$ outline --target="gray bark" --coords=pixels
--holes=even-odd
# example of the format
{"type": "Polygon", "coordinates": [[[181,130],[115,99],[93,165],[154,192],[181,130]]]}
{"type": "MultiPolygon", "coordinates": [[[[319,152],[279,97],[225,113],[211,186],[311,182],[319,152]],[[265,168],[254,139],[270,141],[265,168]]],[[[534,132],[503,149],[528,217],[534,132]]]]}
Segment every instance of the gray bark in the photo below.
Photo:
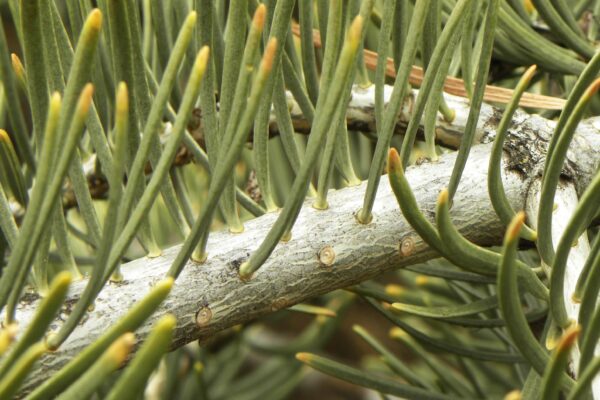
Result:
{"type": "MultiPolygon", "coordinates": [[[[383,272],[424,261],[435,256],[403,218],[387,180],[383,179],[379,189],[371,223],[363,226],[355,220],[354,214],[362,206],[365,184],[332,192],[328,198],[330,206],[328,210],[315,210],[307,199],[294,227],[292,240],[279,244],[269,259],[249,282],[239,280],[237,269],[267,234],[277,215],[272,213],[248,222],[244,233],[215,232],[209,237],[209,258],[203,265],[189,261],[167,300],[149,321],[135,333],[143,341],[154,321],[166,313],[175,314],[178,322],[173,344],[174,349],[196,339],[204,340],[229,327],[243,323],[330,291],[350,286],[374,277],[383,272]],[[319,259],[320,251],[329,246],[335,254],[335,261],[319,259]]],[[[179,249],[176,245],[158,257],[135,260],[123,266],[124,282],[117,285],[107,285],[98,297],[94,309],[58,351],[44,357],[26,382],[26,391],[36,386],[97,338],[130,307],[147,293],[150,286],[164,276],[179,249]]],[[[489,202],[486,183],[491,144],[501,112],[484,104],[478,126],[477,145],[473,146],[452,210],[453,221],[467,238],[482,246],[501,244],[504,230],[489,202]]],[[[539,117],[518,113],[506,144],[503,179],[508,198],[516,210],[525,209],[530,187],[540,170],[546,148],[554,123],[539,117]]],[[[584,189],[597,169],[600,159],[600,137],[596,129],[600,119],[592,119],[581,124],[569,155],[564,174],[566,180],[573,181],[578,191],[584,189]]],[[[406,175],[425,214],[432,217],[439,191],[447,185],[456,154],[446,154],[436,163],[425,163],[407,169],[406,175]]],[[[469,110],[467,100],[447,95],[448,104],[456,110],[457,116],[452,124],[439,122],[438,136],[460,137],[469,110]]],[[[25,327],[38,304],[34,303],[19,306],[17,318],[25,327]]],[[[77,282],[71,289],[69,297],[75,300],[86,282],[77,282]]],[[[57,319],[54,324],[57,328],[61,322],[57,319]]]]}

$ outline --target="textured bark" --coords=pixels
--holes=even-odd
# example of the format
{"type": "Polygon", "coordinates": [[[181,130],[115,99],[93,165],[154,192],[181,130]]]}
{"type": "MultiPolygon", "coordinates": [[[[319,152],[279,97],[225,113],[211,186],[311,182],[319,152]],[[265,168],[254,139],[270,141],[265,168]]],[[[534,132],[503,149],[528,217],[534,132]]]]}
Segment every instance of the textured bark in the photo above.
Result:
{"type": "MultiPolygon", "coordinates": [[[[386,179],[381,183],[373,212],[373,222],[367,225],[357,223],[353,214],[361,207],[366,184],[332,192],[329,197],[330,209],[321,211],[312,208],[308,199],[293,229],[293,237],[288,243],[280,243],[264,266],[247,282],[240,281],[237,272],[238,267],[260,243],[276,218],[276,214],[271,213],[247,223],[245,232],[241,234],[218,232],[211,234],[208,247],[209,257],[206,263],[200,265],[190,261],[177,281],[172,293],[160,309],[136,334],[143,340],[153,322],[166,312],[173,313],[178,321],[173,347],[177,347],[198,339],[204,340],[225,329],[336,289],[346,287],[371,278],[385,271],[417,263],[435,256],[403,218],[386,179]],[[320,250],[328,246],[336,253],[333,265],[325,266],[319,259],[320,250]]],[[[150,286],[164,276],[179,249],[176,245],[154,259],[143,258],[123,265],[124,283],[106,286],[97,299],[94,309],[57,352],[44,357],[30,376],[25,388],[35,387],[100,335],[132,305],[146,294],[150,286]]],[[[486,183],[491,141],[501,113],[493,108],[484,104],[478,126],[477,140],[482,143],[473,147],[454,201],[452,216],[460,231],[473,241],[482,245],[496,245],[501,243],[504,230],[489,203],[486,183]]],[[[545,119],[520,113],[516,116],[506,148],[503,180],[508,197],[516,210],[524,209],[530,185],[540,169],[548,139],[552,133],[553,123],[545,119]]],[[[573,181],[579,191],[584,188],[597,169],[600,159],[600,138],[595,127],[600,121],[596,119],[581,123],[565,169],[565,179],[573,181]]],[[[456,154],[446,154],[437,163],[425,163],[408,169],[406,173],[420,205],[428,216],[432,217],[438,192],[447,185],[456,154]]],[[[437,135],[460,137],[468,112],[468,103],[463,99],[447,96],[448,102],[458,115],[452,124],[440,122],[437,135]]],[[[20,304],[17,319],[25,326],[35,310],[37,302],[20,304]]],[[[79,282],[72,287],[69,298],[75,300],[86,282],[79,282]]]]}

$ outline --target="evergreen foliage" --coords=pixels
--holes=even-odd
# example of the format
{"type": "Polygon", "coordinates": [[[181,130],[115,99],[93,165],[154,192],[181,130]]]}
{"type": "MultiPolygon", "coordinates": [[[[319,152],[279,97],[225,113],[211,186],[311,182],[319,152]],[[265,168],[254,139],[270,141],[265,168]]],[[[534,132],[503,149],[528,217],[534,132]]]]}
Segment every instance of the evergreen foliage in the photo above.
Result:
{"type": "Polygon", "coordinates": [[[0,3],[0,360],[0,398],[209,399],[364,398],[366,388],[383,398],[432,399],[469,398],[577,399],[600,397],[600,358],[595,352],[600,334],[600,235],[598,231],[600,195],[600,102],[596,93],[600,86],[600,0],[6,0],[0,3]],[[126,299],[132,269],[144,263],[165,267],[160,279],[139,277],[146,291],[126,299]],[[186,308],[177,287],[199,287],[193,317],[177,310],[186,308]],[[397,220],[383,220],[376,207],[390,187],[397,220]],[[342,242],[320,243],[323,228],[333,238],[343,217],[353,232],[339,231],[342,242]],[[336,213],[336,206],[360,192],[354,215],[336,213]],[[249,247],[211,255],[243,234],[249,247]],[[398,237],[382,238],[382,230],[397,224],[403,227],[398,237]],[[304,226],[307,214],[322,216],[325,226],[304,226]],[[486,169],[487,182],[473,182],[473,169],[486,169]],[[330,274],[322,286],[303,271],[330,274]],[[256,296],[233,300],[243,287],[256,296]],[[209,264],[218,280],[202,279],[209,264]],[[437,204],[426,203],[433,189],[437,204]],[[299,250],[285,254],[295,240],[299,250]],[[384,238],[398,243],[391,251],[384,238]],[[330,376],[354,385],[341,386],[330,376]]]}

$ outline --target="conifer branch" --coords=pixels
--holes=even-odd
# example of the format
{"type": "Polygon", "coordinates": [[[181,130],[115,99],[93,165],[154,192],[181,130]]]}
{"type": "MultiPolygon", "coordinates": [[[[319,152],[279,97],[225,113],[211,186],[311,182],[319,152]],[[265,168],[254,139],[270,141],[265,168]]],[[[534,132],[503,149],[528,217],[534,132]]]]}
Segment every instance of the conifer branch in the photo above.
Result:
{"type": "MultiPolygon", "coordinates": [[[[346,116],[347,129],[349,133],[364,133],[372,136],[376,135],[375,116],[375,85],[363,89],[358,85],[354,85],[347,107],[346,116]]],[[[436,125],[436,143],[449,148],[455,149],[459,147],[462,134],[468,111],[468,104],[466,98],[445,94],[450,108],[462,110],[457,112],[457,119],[451,123],[446,122],[440,115],[436,125]]],[[[101,199],[106,198],[109,186],[106,179],[102,174],[96,162],[96,156],[92,155],[83,165],[88,182],[92,198],[101,199]]],[[[296,133],[309,134],[311,126],[291,93],[287,91],[286,95],[291,118],[296,133]]],[[[397,122],[394,129],[394,134],[399,135],[403,134],[411,117],[412,107],[419,91],[415,89],[407,96],[399,113],[397,122]]],[[[200,110],[196,108],[188,129],[191,135],[201,147],[205,149],[204,136],[202,132],[202,118],[200,110]]],[[[173,163],[174,166],[181,166],[191,162],[199,162],[194,160],[192,151],[183,144],[173,163]]],[[[71,189],[67,187],[63,195],[63,205],[67,208],[77,207],[77,203],[71,189]]],[[[279,132],[274,112],[270,116],[269,128],[271,137],[277,136],[279,132]]],[[[384,103],[387,107],[392,91],[392,86],[384,85],[384,103]]],[[[501,111],[488,105],[482,112],[493,113],[500,119],[501,111]]],[[[161,138],[163,144],[168,139],[171,125],[167,124],[161,138]]],[[[480,128],[477,140],[489,140],[491,138],[481,139],[482,132],[480,128]]],[[[249,132],[248,140],[250,146],[252,136],[249,132]]],[[[19,212],[18,206],[15,205],[15,214],[19,212]]],[[[152,172],[149,164],[146,173],[152,172]]],[[[422,135],[422,126],[419,130],[419,135],[422,135]]],[[[549,125],[555,123],[547,119],[549,125]]]]}
{"type": "MultiPolygon", "coordinates": [[[[271,213],[247,222],[245,233],[216,232],[210,236],[208,247],[209,257],[203,265],[189,261],[178,279],[168,300],[137,332],[142,339],[147,336],[153,323],[168,311],[177,317],[178,325],[174,333],[173,347],[178,347],[197,339],[204,341],[237,324],[249,323],[256,318],[293,305],[321,294],[360,283],[385,271],[418,263],[436,256],[423,242],[400,214],[393,194],[387,182],[383,181],[373,210],[374,221],[366,225],[359,224],[353,216],[360,207],[366,184],[332,192],[329,198],[330,209],[317,210],[305,204],[301,211],[290,242],[280,243],[270,258],[249,282],[242,281],[238,275],[238,269],[272,225],[277,214],[271,213]],[[336,253],[332,264],[330,250],[327,262],[319,260],[320,250],[328,246],[336,253]]],[[[105,287],[96,300],[94,309],[59,349],[50,356],[44,357],[25,385],[24,390],[30,390],[88,345],[148,291],[149,287],[165,275],[181,246],[174,246],[156,258],[135,260],[123,266],[124,282],[105,287]]],[[[482,246],[499,245],[502,241],[503,228],[491,206],[485,186],[492,140],[501,111],[484,104],[479,120],[477,140],[481,143],[473,148],[451,211],[452,220],[460,232],[473,242],[482,246]]],[[[529,189],[541,169],[547,144],[552,133],[553,123],[540,117],[517,112],[505,143],[506,156],[503,161],[503,182],[509,202],[515,210],[524,210],[535,189],[529,189]]],[[[600,137],[597,133],[598,119],[592,118],[580,124],[568,155],[562,178],[572,183],[577,192],[584,190],[600,165],[600,137]]],[[[432,217],[438,192],[447,185],[456,154],[445,154],[435,163],[425,163],[407,169],[406,174],[420,206],[427,216],[432,217]]],[[[448,103],[455,108],[457,116],[452,126],[441,126],[451,136],[460,137],[459,125],[466,119],[467,104],[465,100],[447,96],[448,103]]],[[[39,301],[22,301],[17,311],[17,320],[27,327],[39,301]]],[[[85,282],[74,284],[65,304],[71,304],[80,294],[85,282]]],[[[60,326],[61,321],[55,320],[54,327],[60,326]]]]}

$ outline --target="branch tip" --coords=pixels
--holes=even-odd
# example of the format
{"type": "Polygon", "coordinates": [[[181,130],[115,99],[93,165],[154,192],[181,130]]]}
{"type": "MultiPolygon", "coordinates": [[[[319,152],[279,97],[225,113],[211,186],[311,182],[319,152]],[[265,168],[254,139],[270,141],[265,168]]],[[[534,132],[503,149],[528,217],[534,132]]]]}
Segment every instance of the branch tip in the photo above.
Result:
{"type": "Polygon", "coordinates": [[[600,78],[595,79],[586,90],[582,97],[582,99],[590,100],[589,99],[600,89],[600,78]]]}
{"type": "Polygon", "coordinates": [[[511,222],[507,230],[506,236],[507,240],[514,240],[518,238],[522,227],[524,223],[526,215],[523,211],[519,211],[515,216],[511,222]]]}
{"type": "Polygon", "coordinates": [[[98,8],[94,8],[90,13],[86,21],[89,27],[95,30],[100,30],[102,23],[102,13],[98,8]]]}
{"type": "Polygon", "coordinates": [[[449,193],[447,188],[443,188],[440,193],[438,197],[438,204],[441,206],[446,206],[448,202],[449,197],[449,193]]]}
{"type": "Polygon", "coordinates": [[[56,115],[58,114],[61,107],[62,101],[62,100],[61,96],[59,92],[54,92],[52,95],[50,100],[48,114],[51,115],[56,115]]]}
{"type": "Polygon", "coordinates": [[[128,332],[118,338],[109,348],[107,352],[110,356],[116,363],[120,364],[125,361],[125,360],[131,351],[136,341],[134,333],[128,332]]]}
{"type": "Polygon", "coordinates": [[[77,109],[83,114],[87,114],[92,101],[92,97],[94,92],[94,87],[92,83],[87,83],[84,87],[79,98],[77,109]]]}
{"type": "Polygon", "coordinates": [[[184,21],[184,25],[187,25],[187,23],[195,24],[195,23],[197,19],[197,12],[195,11],[191,11],[188,15],[185,22],[184,21]]]}
{"type": "Polygon", "coordinates": [[[523,79],[525,79],[528,81],[532,78],[537,71],[537,66],[538,65],[534,64],[530,66],[523,75],[523,79]]]}
{"type": "Polygon", "coordinates": [[[353,21],[349,29],[348,35],[348,39],[352,44],[354,46],[358,46],[359,43],[362,36],[363,19],[361,15],[357,15],[353,21]]]}
{"type": "Polygon", "coordinates": [[[53,286],[61,286],[68,285],[71,283],[72,279],[72,274],[68,271],[62,271],[54,278],[53,282],[53,286]]]}
{"type": "Polygon", "coordinates": [[[277,38],[273,37],[269,41],[265,50],[263,58],[261,65],[261,69],[267,73],[269,73],[273,66],[273,62],[277,48],[277,38]]]}
{"type": "Polygon", "coordinates": [[[117,95],[116,108],[117,106],[117,113],[119,114],[128,112],[129,104],[128,95],[128,91],[127,86],[125,82],[120,82],[118,86],[117,95]]]}
{"type": "Polygon", "coordinates": [[[397,150],[397,149],[393,148],[393,147],[389,149],[388,154],[388,172],[391,173],[399,173],[399,174],[403,173],[401,159],[397,150]]]}
{"type": "Polygon", "coordinates": [[[299,361],[306,363],[310,362],[313,357],[314,356],[310,353],[304,352],[299,352],[301,353],[296,353],[295,358],[299,361]]]}
{"type": "Polygon", "coordinates": [[[198,53],[196,59],[194,66],[196,73],[201,74],[203,75],[206,69],[206,68],[210,54],[210,50],[208,46],[203,46],[198,53]]]}
{"type": "Polygon", "coordinates": [[[254,14],[253,19],[253,26],[257,29],[262,30],[264,26],[266,14],[266,7],[264,3],[261,3],[257,8],[254,14]]]}
{"type": "Polygon", "coordinates": [[[574,324],[569,327],[565,332],[561,338],[557,346],[556,350],[557,352],[568,351],[572,346],[577,339],[579,334],[581,331],[581,325],[574,324]]]}

